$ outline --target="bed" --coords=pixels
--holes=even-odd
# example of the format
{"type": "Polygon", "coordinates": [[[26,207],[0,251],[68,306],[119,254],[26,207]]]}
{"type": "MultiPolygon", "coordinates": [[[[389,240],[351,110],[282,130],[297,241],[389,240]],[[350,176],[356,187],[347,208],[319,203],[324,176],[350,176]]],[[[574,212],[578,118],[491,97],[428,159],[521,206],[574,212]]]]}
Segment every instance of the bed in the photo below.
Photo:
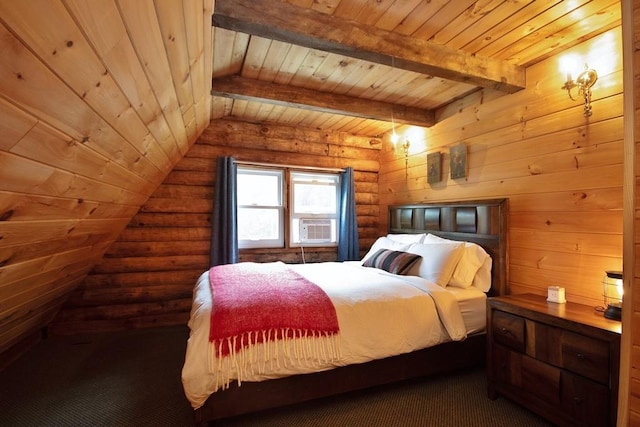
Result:
{"type": "MultiPolygon", "coordinates": [[[[300,347],[275,347],[266,339],[250,346],[258,355],[239,359],[220,353],[223,344],[211,345],[208,328],[211,317],[210,272],[202,273],[194,290],[194,304],[189,325],[191,329],[183,371],[183,383],[187,397],[195,410],[195,422],[199,425],[207,422],[412,378],[454,371],[484,364],[485,354],[486,296],[506,294],[507,260],[507,199],[487,200],[389,206],[389,235],[379,237],[361,262],[286,265],[286,273],[319,286],[332,301],[339,325],[335,333],[318,334],[319,350],[310,351],[310,355],[300,356],[298,348],[317,348],[307,342],[300,347]],[[470,275],[459,260],[473,252],[487,257],[475,261],[482,265],[470,275]],[[297,361],[301,357],[305,363],[290,363],[293,352],[297,361]],[[390,293],[399,298],[397,302],[386,298],[390,293]],[[257,362],[252,359],[261,361],[261,369],[253,369],[257,362]],[[342,284],[334,284],[333,277],[341,278],[342,284]],[[442,256],[443,262],[430,261],[442,256]],[[467,284],[449,286],[456,281],[467,284]],[[341,285],[349,281],[348,291],[341,285]],[[376,297],[365,296],[372,290],[376,297]],[[428,267],[435,262],[439,268],[428,267]]],[[[284,271],[277,262],[255,267],[272,272],[284,271]]],[[[284,339],[280,342],[297,342],[295,333],[292,340],[284,339]]],[[[229,345],[229,352],[235,352],[236,343],[229,345]]]]}

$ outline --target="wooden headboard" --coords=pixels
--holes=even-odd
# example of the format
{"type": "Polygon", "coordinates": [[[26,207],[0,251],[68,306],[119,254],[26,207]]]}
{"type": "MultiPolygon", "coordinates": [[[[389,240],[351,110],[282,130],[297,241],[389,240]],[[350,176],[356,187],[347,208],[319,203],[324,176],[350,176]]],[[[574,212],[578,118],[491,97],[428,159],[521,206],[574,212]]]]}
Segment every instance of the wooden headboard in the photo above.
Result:
{"type": "Polygon", "coordinates": [[[430,233],[444,238],[461,241],[468,241],[476,243],[483,247],[492,258],[492,288],[488,295],[505,295],[507,291],[508,263],[507,239],[508,199],[498,199],[401,205],[395,205],[389,206],[389,233],[430,233]]]}

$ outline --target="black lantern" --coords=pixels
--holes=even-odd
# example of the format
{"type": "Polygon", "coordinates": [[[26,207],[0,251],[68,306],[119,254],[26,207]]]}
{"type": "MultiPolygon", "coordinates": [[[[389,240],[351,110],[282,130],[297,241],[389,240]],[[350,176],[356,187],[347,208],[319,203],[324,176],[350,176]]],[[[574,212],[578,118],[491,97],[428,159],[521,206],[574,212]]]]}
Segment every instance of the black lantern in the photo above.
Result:
{"type": "Polygon", "coordinates": [[[622,272],[618,271],[608,271],[607,270],[602,282],[603,286],[603,292],[605,309],[604,314],[605,318],[616,320],[621,320],[622,308],[623,289],[622,272]]]}

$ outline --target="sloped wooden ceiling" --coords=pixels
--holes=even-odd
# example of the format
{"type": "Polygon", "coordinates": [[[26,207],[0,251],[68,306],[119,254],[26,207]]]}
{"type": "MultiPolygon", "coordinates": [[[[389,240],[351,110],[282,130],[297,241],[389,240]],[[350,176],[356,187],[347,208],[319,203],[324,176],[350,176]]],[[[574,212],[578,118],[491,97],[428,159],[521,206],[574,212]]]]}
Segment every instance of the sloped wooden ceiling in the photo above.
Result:
{"type": "Polygon", "coordinates": [[[78,285],[165,176],[189,149],[209,123],[212,55],[211,0],[121,0],[71,0],[23,1],[1,0],[0,5],[0,62],[0,353],[36,332],[50,321],[69,292],[78,285]]]}
{"type": "Polygon", "coordinates": [[[428,127],[439,120],[442,109],[451,102],[482,89],[486,98],[506,96],[521,85],[517,77],[525,67],[620,24],[619,1],[443,0],[245,0],[0,0],[0,237],[0,353],[26,345],[50,321],[71,290],[79,284],[175,164],[181,159],[212,119],[229,116],[254,123],[267,122],[378,137],[392,128],[392,121],[428,127]]]}

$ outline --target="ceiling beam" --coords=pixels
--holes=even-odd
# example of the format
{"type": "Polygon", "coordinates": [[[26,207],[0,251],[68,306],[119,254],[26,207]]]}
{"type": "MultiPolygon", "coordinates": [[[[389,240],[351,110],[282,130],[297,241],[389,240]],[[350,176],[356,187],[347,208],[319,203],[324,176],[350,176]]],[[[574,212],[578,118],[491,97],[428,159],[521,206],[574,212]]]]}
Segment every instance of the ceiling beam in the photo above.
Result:
{"type": "Polygon", "coordinates": [[[514,94],[525,87],[525,69],[507,62],[478,56],[441,45],[329,15],[276,0],[216,0],[213,18],[214,26],[351,57],[397,68],[514,94]]]}
{"type": "Polygon", "coordinates": [[[279,84],[236,76],[228,76],[213,79],[211,95],[242,100],[263,102],[281,106],[297,108],[320,112],[338,114],[368,119],[388,121],[425,127],[430,127],[435,123],[434,112],[429,110],[363,99],[354,97],[279,84]]]}

